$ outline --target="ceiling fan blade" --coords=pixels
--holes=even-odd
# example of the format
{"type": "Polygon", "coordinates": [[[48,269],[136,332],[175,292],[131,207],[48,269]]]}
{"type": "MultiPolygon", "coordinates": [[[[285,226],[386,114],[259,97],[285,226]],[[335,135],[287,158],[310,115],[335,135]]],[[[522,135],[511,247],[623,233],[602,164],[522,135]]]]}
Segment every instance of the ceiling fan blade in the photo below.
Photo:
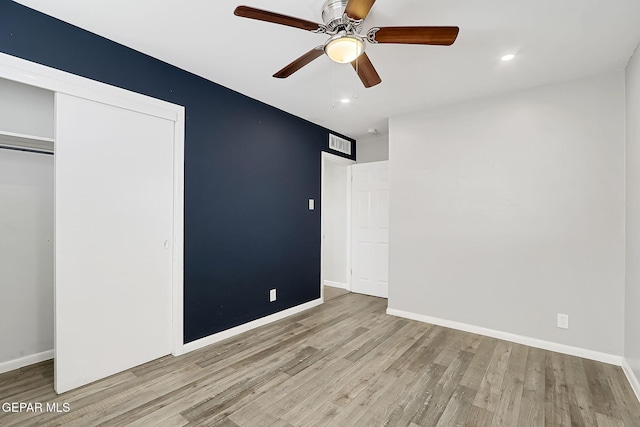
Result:
{"type": "Polygon", "coordinates": [[[350,18],[355,19],[365,19],[376,0],[349,0],[345,8],[345,12],[350,18]]]}
{"type": "Polygon", "coordinates": [[[369,88],[378,84],[382,81],[366,53],[362,53],[355,61],[351,62],[351,64],[356,71],[362,82],[365,87],[369,88]]]}
{"type": "Polygon", "coordinates": [[[318,30],[321,26],[320,24],[309,21],[272,12],[245,6],[239,6],[234,10],[234,15],[246,18],[269,22],[302,29],[312,31],[318,30]]]}
{"type": "Polygon", "coordinates": [[[319,46],[306,53],[286,66],[282,69],[273,75],[273,77],[278,78],[286,78],[288,77],[303,67],[324,54],[323,46],[319,46]]]}
{"type": "Polygon", "coordinates": [[[374,28],[369,31],[375,41],[379,43],[416,44],[435,45],[449,45],[453,44],[457,37],[459,31],[459,27],[384,27],[380,28],[374,28]]]}

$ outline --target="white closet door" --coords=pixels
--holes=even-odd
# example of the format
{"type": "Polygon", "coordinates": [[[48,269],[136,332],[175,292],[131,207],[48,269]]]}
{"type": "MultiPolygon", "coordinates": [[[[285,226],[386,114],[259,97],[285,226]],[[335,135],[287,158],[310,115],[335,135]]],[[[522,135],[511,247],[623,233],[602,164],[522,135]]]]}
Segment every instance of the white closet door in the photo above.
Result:
{"type": "Polygon", "coordinates": [[[174,122],[145,114],[62,94],[56,94],[55,203],[55,389],[61,393],[171,353],[172,307],[171,302],[173,190],[173,152],[174,122]]]}
{"type": "Polygon", "coordinates": [[[387,298],[388,294],[389,219],[389,194],[388,161],[352,165],[352,281],[351,290],[354,292],[387,298]]]}

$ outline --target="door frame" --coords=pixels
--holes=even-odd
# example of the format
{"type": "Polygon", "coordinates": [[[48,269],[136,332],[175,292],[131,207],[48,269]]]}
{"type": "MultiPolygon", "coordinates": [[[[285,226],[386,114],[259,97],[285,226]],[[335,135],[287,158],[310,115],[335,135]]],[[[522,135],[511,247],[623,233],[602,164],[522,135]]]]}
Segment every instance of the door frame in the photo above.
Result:
{"type": "Polygon", "coordinates": [[[320,292],[321,299],[324,301],[324,255],[324,229],[325,175],[325,164],[329,162],[346,167],[347,175],[346,187],[347,191],[347,199],[346,203],[347,209],[345,213],[347,220],[346,241],[347,255],[346,264],[346,290],[350,292],[351,286],[351,166],[357,163],[353,160],[342,157],[323,151],[321,155],[321,247],[320,292]]]}
{"type": "Polygon", "coordinates": [[[185,107],[69,73],[2,53],[0,53],[0,78],[6,79],[58,93],[62,93],[160,117],[174,122],[173,209],[172,282],[172,353],[175,357],[184,353],[183,326],[183,314],[184,240],[184,147],[185,107]]]}

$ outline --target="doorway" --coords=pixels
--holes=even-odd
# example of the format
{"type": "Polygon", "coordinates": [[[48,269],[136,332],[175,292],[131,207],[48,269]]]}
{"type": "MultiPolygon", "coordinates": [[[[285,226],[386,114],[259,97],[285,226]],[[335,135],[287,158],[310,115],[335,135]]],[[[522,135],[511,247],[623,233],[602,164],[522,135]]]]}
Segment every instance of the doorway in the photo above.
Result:
{"type": "Polygon", "coordinates": [[[4,295],[0,302],[0,331],[3,341],[0,351],[0,373],[53,358],[53,345],[54,335],[53,324],[54,258],[53,247],[54,221],[54,160],[53,156],[54,118],[54,92],[0,78],[0,283],[4,295]]]}
{"type": "Polygon", "coordinates": [[[321,204],[321,297],[323,301],[351,290],[351,166],[356,162],[335,155],[322,152],[321,204]],[[325,296],[325,287],[330,290],[325,296]]]}

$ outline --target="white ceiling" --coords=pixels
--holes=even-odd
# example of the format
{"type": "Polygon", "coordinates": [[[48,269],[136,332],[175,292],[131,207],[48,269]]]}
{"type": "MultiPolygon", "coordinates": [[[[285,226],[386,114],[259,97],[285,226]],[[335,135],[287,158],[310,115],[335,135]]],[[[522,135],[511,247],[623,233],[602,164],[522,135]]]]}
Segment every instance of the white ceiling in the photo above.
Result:
{"type": "Polygon", "coordinates": [[[364,30],[374,26],[427,25],[455,25],[460,27],[459,37],[452,47],[405,45],[367,45],[367,52],[382,79],[381,85],[366,90],[349,64],[334,64],[324,55],[285,80],[270,77],[278,70],[312,48],[323,43],[327,36],[289,27],[236,17],[232,14],[236,6],[243,4],[321,23],[321,7],[324,0],[101,0],[18,0],[25,5],[160,59],[283,110],[356,138],[363,137],[367,128],[374,127],[386,134],[388,117],[408,112],[524,88],[595,75],[604,71],[624,68],[640,38],[640,0],[377,0],[364,24],[364,30]],[[516,52],[516,59],[501,63],[500,56],[516,52]],[[342,104],[338,100],[352,97],[352,103],[342,104]]]}

